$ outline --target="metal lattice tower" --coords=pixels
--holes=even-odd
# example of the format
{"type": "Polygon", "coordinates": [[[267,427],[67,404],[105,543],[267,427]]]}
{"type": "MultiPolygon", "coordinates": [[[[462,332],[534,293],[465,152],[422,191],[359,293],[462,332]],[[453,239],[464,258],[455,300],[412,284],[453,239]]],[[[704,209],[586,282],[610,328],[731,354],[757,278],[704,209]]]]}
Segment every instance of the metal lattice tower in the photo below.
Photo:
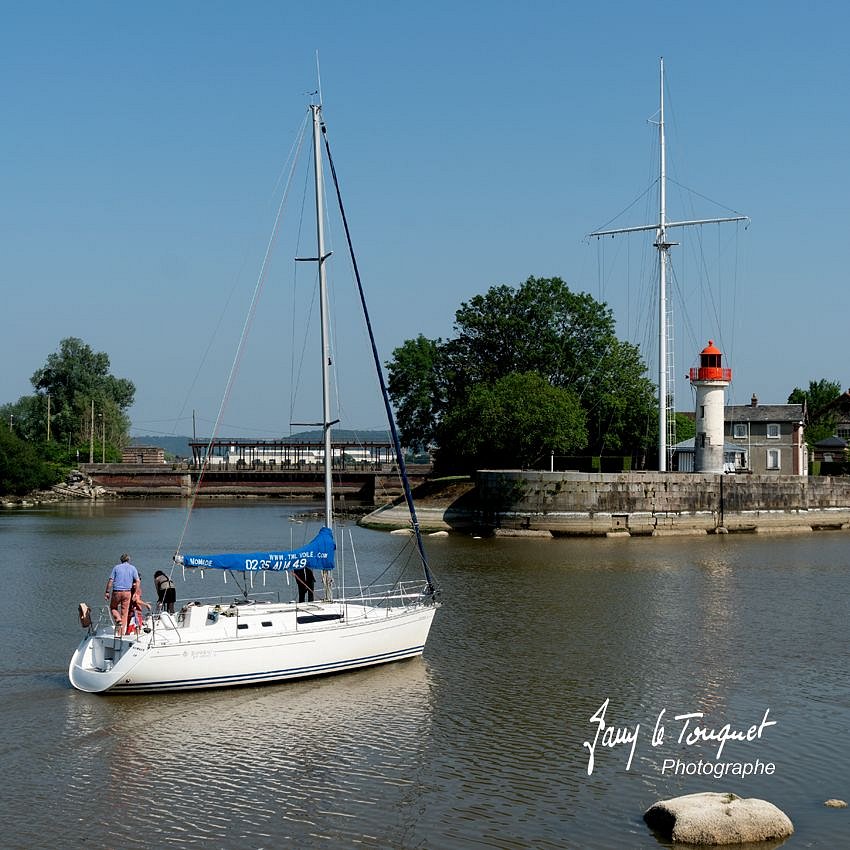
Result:
{"type": "Polygon", "coordinates": [[[667,469],[671,466],[673,447],[676,443],[675,398],[675,374],[673,306],[672,299],[667,300],[667,319],[666,323],[667,343],[666,347],[667,357],[666,371],[667,375],[666,385],[667,389],[666,396],[667,400],[666,409],[666,447],[667,469]]]}

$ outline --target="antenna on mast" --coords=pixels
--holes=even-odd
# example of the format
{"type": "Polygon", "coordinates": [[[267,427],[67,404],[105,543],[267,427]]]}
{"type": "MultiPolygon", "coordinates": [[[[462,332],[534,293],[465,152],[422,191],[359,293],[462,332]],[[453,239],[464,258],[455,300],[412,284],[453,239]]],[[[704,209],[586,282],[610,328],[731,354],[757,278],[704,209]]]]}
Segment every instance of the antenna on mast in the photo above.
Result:
{"type": "Polygon", "coordinates": [[[317,80],[317,86],[318,84],[317,92],[319,99],[319,104],[322,105],[323,103],[323,99],[321,77],[319,57],[319,52],[317,48],[315,55],[316,60],[317,80]]]}

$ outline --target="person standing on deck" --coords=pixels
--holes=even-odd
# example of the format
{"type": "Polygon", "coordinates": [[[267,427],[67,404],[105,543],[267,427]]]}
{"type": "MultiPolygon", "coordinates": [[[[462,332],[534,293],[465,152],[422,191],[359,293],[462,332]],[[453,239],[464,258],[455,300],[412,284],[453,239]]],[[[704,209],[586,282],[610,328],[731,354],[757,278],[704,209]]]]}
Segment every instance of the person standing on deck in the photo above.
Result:
{"type": "Polygon", "coordinates": [[[159,570],[154,573],[154,581],[157,593],[158,603],[158,609],[173,614],[176,600],[176,588],[174,583],[171,578],[162,571],[159,570]]]}
{"type": "Polygon", "coordinates": [[[307,567],[301,567],[293,570],[293,574],[295,579],[298,590],[298,603],[308,602],[312,602],[314,598],[314,589],[315,581],[314,574],[311,568],[307,567]]]}
{"type": "Polygon", "coordinates": [[[142,599],[141,592],[141,575],[139,572],[139,580],[131,592],[131,599],[129,609],[128,623],[126,630],[126,634],[138,633],[144,624],[144,613],[143,609],[147,608],[149,614],[152,613],[152,605],[148,602],[142,599]]]}
{"type": "Polygon", "coordinates": [[[131,598],[134,591],[141,589],[139,574],[135,566],[130,563],[130,556],[126,553],[121,555],[120,562],[113,568],[106,586],[104,597],[109,600],[112,617],[116,624],[118,636],[123,636],[127,630],[131,598]]]}

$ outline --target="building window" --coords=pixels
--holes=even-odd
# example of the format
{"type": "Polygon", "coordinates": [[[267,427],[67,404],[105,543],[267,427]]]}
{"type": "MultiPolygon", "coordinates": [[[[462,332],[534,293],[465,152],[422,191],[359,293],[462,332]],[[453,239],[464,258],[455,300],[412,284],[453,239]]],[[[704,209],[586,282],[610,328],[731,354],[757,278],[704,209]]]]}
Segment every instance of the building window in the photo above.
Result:
{"type": "Polygon", "coordinates": [[[840,425],[837,429],[836,434],[838,437],[846,441],[850,441],[850,426],[840,425]]]}
{"type": "Polygon", "coordinates": [[[780,427],[778,423],[768,423],[766,427],[767,427],[767,437],[771,439],[779,439],[780,435],[780,427]]]}
{"type": "Polygon", "coordinates": [[[748,435],[748,430],[747,423],[735,423],[733,426],[733,437],[737,439],[746,439],[748,435]]]}
{"type": "Polygon", "coordinates": [[[705,418],[705,406],[701,404],[700,409],[700,418],[703,419],[705,418]]]}
{"type": "Polygon", "coordinates": [[[769,449],[767,452],[767,470],[780,470],[780,449],[769,449]]]}

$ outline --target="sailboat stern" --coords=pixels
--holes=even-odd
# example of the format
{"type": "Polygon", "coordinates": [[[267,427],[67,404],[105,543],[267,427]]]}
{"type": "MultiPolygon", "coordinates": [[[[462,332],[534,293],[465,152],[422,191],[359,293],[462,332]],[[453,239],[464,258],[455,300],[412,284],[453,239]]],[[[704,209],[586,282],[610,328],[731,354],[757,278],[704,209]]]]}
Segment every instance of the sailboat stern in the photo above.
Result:
{"type": "Polygon", "coordinates": [[[110,634],[94,633],[86,636],[81,642],[73,655],[69,664],[68,674],[71,684],[78,690],[91,693],[102,693],[111,689],[124,680],[145,654],[146,648],[138,642],[133,642],[126,638],[119,638],[110,634]]]}

